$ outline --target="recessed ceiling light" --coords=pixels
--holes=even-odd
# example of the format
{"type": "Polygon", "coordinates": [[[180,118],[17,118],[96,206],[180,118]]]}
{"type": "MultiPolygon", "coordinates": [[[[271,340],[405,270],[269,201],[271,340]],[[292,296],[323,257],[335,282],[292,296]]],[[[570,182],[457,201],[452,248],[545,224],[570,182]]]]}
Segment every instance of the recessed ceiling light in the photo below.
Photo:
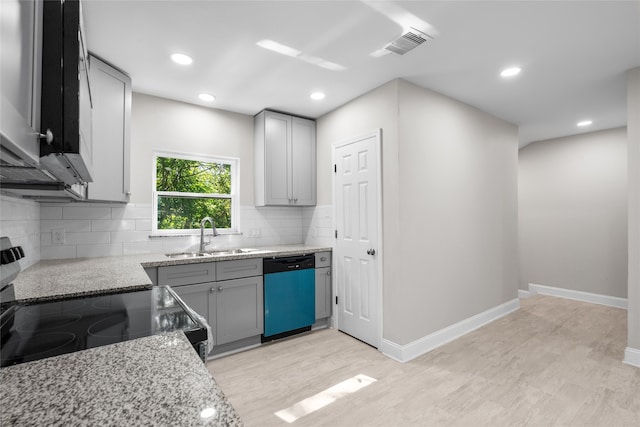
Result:
{"type": "Polygon", "coordinates": [[[320,92],[315,92],[310,95],[311,99],[316,100],[320,100],[324,99],[326,95],[324,93],[320,92]]]}
{"type": "Polygon", "coordinates": [[[171,59],[176,63],[182,65],[190,65],[193,61],[193,60],[190,56],[183,54],[177,53],[175,53],[171,55],[171,59]]]}
{"type": "Polygon", "coordinates": [[[591,125],[592,123],[592,121],[590,120],[583,120],[585,121],[581,121],[576,124],[578,127],[582,127],[591,125]]]}
{"type": "Polygon", "coordinates": [[[521,68],[517,67],[512,67],[510,68],[505,69],[499,74],[503,77],[512,77],[519,74],[521,72],[521,68]]]}
{"type": "Polygon", "coordinates": [[[202,93],[200,94],[199,95],[199,99],[206,102],[211,102],[215,101],[215,96],[212,95],[207,93],[202,93]]]}

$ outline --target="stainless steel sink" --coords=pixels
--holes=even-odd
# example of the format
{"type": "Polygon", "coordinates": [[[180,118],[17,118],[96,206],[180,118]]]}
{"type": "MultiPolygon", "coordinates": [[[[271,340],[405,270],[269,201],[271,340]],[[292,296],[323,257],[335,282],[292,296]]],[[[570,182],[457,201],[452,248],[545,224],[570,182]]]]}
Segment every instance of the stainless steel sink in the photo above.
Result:
{"type": "Polygon", "coordinates": [[[247,248],[241,248],[237,249],[215,250],[210,251],[206,251],[203,253],[208,254],[215,256],[218,255],[229,255],[244,254],[256,252],[261,252],[261,251],[257,249],[247,248]]]}
{"type": "Polygon", "coordinates": [[[265,252],[260,250],[251,248],[241,248],[239,249],[215,250],[200,252],[186,252],[166,254],[167,257],[174,259],[186,259],[204,257],[211,257],[229,255],[245,254],[249,253],[260,252],[265,252]]]}
{"type": "Polygon", "coordinates": [[[205,257],[212,256],[212,255],[207,253],[191,252],[184,252],[180,253],[176,253],[166,254],[167,257],[174,259],[187,259],[192,258],[205,257]]]}

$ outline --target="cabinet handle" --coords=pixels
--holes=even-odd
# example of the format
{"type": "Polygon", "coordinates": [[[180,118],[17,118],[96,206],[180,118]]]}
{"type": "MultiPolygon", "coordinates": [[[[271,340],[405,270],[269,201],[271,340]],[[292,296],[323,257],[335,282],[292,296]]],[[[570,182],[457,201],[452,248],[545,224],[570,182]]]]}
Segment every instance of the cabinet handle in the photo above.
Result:
{"type": "Polygon", "coordinates": [[[368,251],[367,249],[367,254],[371,255],[375,255],[376,252],[375,249],[369,249],[368,251]]]}
{"type": "Polygon", "coordinates": [[[211,288],[210,291],[211,293],[215,293],[216,289],[215,287],[213,288],[211,288]]]}
{"type": "Polygon", "coordinates": [[[294,199],[294,203],[297,203],[298,199],[296,196],[294,199]]]}
{"type": "Polygon", "coordinates": [[[130,196],[131,194],[131,192],[129,191],[125,193],[126,196],[130,196]]]}
{"type": "Polygon", "coordinates": [[[221,285],[219,288],[218,286],[218,290],[220,293],[223,289],[223,288],[221,285]]]}
{"type": "Polygon", "coordinates": [[[47,129],[45,133],[46,134],[39,133],[39,138],[41,139],[45,139],[48,145],[51,145],[52,141],[53,143],[54,136],[51,130],[49,129],[47,129]]]}
{"type": "Polygon", "coordinates": [[[327,258],[325,257],[321,257],[321,261],[323,262],[327,260],[327,258]]]}
{"type": "Polygon", "coordinates": [[[331,272],[329,271],[327,271],[326,275],[329,276],[331,275],[331,272]]]}

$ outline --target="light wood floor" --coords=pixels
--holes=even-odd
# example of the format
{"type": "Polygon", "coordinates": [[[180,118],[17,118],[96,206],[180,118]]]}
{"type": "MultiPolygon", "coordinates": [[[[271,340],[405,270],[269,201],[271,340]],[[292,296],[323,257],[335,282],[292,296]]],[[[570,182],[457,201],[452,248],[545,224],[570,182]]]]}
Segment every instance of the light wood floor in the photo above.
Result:
{"type": "Polygon", "coordinates": [[[367,345],[333,329],[322,330],[209,362],[209,370],[248,426],[274,426],[289,425],[273,414],[358,374],[366,374],[378,381],[294,422],[293,426],[565,426],[640,426],[640,369],[621,363],[626,343],[626,310],[551,297],[536,296],[521,301],[521,309],[442,347],[405,364],[393,361],[367,345]]]}

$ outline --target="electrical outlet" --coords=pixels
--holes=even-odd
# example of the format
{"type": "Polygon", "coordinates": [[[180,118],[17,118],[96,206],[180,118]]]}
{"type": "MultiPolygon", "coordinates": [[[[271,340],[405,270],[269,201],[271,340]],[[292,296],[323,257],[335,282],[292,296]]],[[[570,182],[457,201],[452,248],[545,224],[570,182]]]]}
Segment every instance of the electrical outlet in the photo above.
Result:
{"type": "Polygon", "coordinates": [[[52,232],[52,244],[61,245],[65,243],[65,229],[60,228],[62,229],[53,229],[52,232]]]}

